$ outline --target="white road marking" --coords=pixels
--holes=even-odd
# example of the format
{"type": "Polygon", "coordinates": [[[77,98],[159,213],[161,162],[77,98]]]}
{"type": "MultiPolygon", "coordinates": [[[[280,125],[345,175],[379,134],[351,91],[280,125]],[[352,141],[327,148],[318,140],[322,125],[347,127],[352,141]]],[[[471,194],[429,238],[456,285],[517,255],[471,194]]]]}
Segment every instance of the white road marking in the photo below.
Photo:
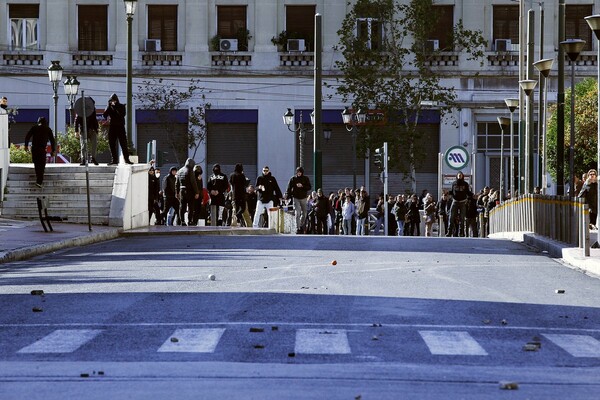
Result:
{"type": "Polygon", "coordinates": [[[224,328],[214,328],[210,329],[176,329],[169,339],[167,339],[157,351],[160,352],[177,352],[200,353],[213,353],[215,350],[225,330],[224,328]]]}
{"type": "Polygon", "coordinates": [[[295,352],[298,354],[347,354],[351,353],[346,330],[338,329],[299,329],[296,331],[295,352]]]}
{"type": "Polygon", "coordinates": [[[425,342],[432,354],[437,355],[477,355],[484,356],[488,354],[479,344],[476,340],[471,337],[467,332],[455,331],[419,331],[419,333],[425,342]]]}
{"type": "Polygon", "coordinates": [[[88,329],[60,330],[56,330],[39,340],[19,350],[18,353],[69,353],[73,352],[94,338],[104,330],[88,329]]]}
{"type": "Polygon", "coordinates": [[[586,357],[593,358],[600,357],[600,341],[590,336],[586,335],[560,334],[543,334],[543,336],[575,357],[586,357]]]}

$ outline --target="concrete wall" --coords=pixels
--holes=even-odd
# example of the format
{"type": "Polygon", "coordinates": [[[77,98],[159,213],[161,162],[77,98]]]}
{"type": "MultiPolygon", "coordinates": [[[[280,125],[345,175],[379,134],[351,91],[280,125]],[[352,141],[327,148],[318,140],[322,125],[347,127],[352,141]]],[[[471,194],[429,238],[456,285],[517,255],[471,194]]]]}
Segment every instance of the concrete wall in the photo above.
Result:
{"type": "Polygon", "coordinates": [[[0,114],[0,201],[4,200],[4,187],[5,189],[8,174],[8,170],[10,159],[9,147],[8,138],[8,114],[0,114]]]}
{"type": "Polygon", "coordinates": [[[149,225],[148,200],[148,166],[144,164],[133,165],[119,164],[115,172],[115,177],[109,217],[109,226],[120,227],[124,229],[132,229],[149,225]]]}

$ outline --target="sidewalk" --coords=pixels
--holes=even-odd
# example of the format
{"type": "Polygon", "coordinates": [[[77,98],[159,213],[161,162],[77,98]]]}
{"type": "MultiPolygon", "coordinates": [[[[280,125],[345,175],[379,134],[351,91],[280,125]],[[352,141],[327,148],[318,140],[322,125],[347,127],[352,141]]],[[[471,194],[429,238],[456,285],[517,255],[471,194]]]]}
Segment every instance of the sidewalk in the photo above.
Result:
{"type": "MultiPolygon", "coordinates": [[[[50,253],[61,249],[89,244],[117,238],[121,236],[159,235],[270,235],[275,234],[275,229],[258,229],[235,227],[220,227],[152,226],[124,231],[119,228],[104,226],[92,226],[92,231],[88,230],[88,225],[63,223],[52,223],[54,231],[45,233],[39,221],[12,220],[0,217],[0,263],[23,260],[42,254],[50,253]]],[[[515,232],[501,235],[492,235],[493,238],[502,238],[524,243],[585,272],[600,278],[600,249],[591,249],[589,257],[584,257],[583,249],[566,247],[565,245],[528,232],[515,232]]],[[[592,243],[596,240],[598,231],[594,231],[589,233],[592,243]]]]}
{"type": "Polygon", "coordinates": [[[92,226],[92,231],[90,231],[87,224],[79,224],[52,222],[53,232],[44,232],[39,220],[15,220],[0,217],[0,264],[8,262],[23,260],[42,254],[50,253],[65,248],[80,246],[113,239],[123,236],[150,235],[158,234],[167,235],[260,235],[276,234],[274,229],[261,229],[220,227],[152,226],[124,231],[120,228],[104,226],[92,226]]]}

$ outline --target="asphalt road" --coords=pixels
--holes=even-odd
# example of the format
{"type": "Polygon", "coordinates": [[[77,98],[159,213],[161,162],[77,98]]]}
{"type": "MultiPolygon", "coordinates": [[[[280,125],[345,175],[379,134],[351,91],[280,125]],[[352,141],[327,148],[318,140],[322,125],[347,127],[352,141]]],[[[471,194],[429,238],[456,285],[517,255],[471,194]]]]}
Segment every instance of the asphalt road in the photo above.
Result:
{"type": "Polygon", "coordinates": [[[148,236],[125,238],[64,251],[18,263],[0,264],[0,399],[221,398],[462,399],[596,399],[600,390],[600,282],[518,243],[492,239],[283,236],[148,236]],[[31,295],[32,290],[43,290],[44,295],[31,295]]]}

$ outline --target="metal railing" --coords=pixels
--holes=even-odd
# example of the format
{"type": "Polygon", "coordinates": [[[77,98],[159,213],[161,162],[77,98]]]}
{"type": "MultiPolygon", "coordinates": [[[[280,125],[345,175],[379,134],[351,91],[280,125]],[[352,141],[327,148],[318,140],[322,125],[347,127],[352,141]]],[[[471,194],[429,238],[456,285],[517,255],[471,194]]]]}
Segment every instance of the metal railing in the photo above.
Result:
{"type": "Polygon", "coordinates": [[[558,241],[584,249],[585,255],[589,256],[590,241],[589,236],[589,213],[588,206],[583,199],[574,199],[564,196],[535,195],[529,194],[503,202],[492,209],[489,214],[489,234],[504,232],[531,232],[558,241]]]}

